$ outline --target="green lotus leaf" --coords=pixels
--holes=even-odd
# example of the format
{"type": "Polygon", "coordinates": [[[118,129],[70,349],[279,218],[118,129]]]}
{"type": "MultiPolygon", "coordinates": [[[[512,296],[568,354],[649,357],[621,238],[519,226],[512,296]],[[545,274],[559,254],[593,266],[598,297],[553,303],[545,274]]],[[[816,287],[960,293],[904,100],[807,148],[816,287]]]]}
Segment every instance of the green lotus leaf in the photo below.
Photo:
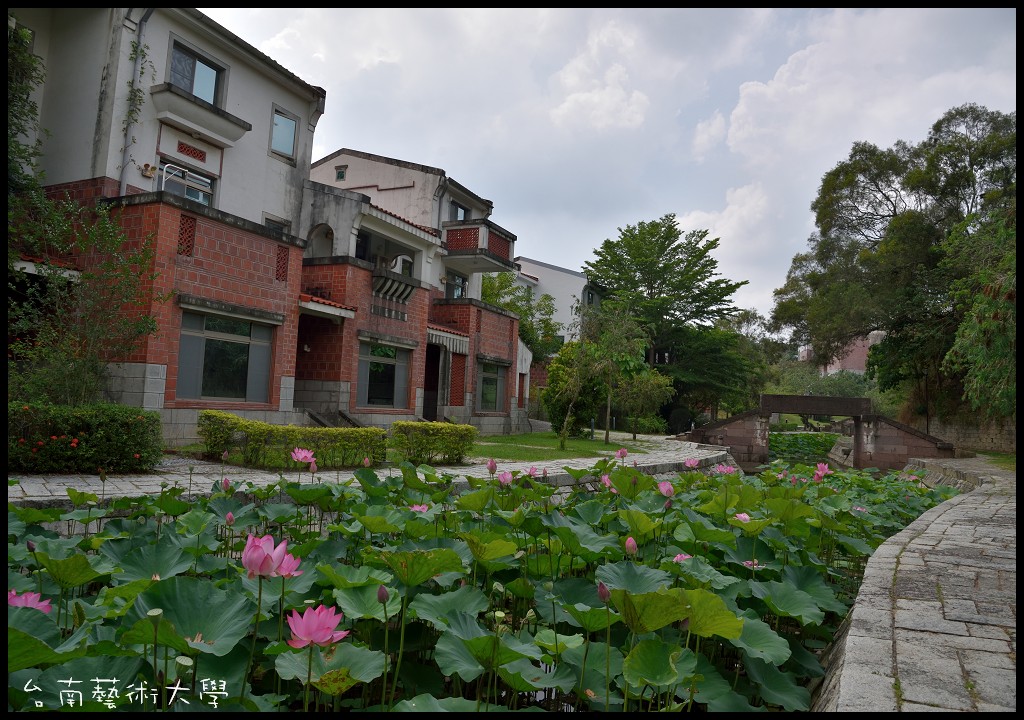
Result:
{"type": "Polygon", "coordinates": [[[363,565],[357,566],[342,564],[327,564],[323,563],[316,566],[318,584],[332,586],[336,588],[346,588],[370,585],[375,588],[382,584],[390,584],[393,575],[382,569],[363,565]]]}
{"type": "Polygon", "coordinates": [[[385,564],[394,574],[397,580],[407,586],[416,586],[439,574],[446,572],[465,572],[461,560],[453,550],[440,548],[431,550],[401,551],[369,551],[367,556],[385,564]]]}
{"type": "Polygon", "coordinates": [[[448,592],[437,595],[420,594],[415,597],[409,605],[409,609],[416,617],[429,623],[439,630],[443,631],[449,627],[448,615],[456,611],[460,611],[469,615],[475,616],[487,610],[489,604],[486,596],[479,588],[467,585],[448,592]]]}
{"type": "Polygon", "coordinates": [[[273,503],[260,506],[257,510],[258,515],[273,524],[280,525],[285,525],[301,516],[301,512],[296,505],[289,503],[273,503]]]}
{"type": "Polygon", "coordinates": [[[366,513],[353,516],[370,532],[386,534],[393,533],[400,533],[406,518],[406,513],[394,508],[378,506],[367,508],[366,513]]]}
{"type": "Polygon", "coordinates": [[[511,556],[517,551],[518,547],[515,543],[507,539],[499,538],[487,541],[480,533],[472,532],[464,532],[457,535],[466,541],[474,558],[478,561],[491,561],[511,556]]]}
{"type": "Polygon", "coordinates": [[[766,623],[759,619],[756,612],[752,610],[748,610],[743,613],[744,619],[741,636],[729,640],[733,645],[743,650],[746,656],[765,660],[776,665],[780,665],[787,661],[791,655],[790,644],[766,623]]]}
{"type": "Polygon", "coordinates": [[[534,637],[534,642],[540,647],[556,655],[560,655],[568,649],[581,646],[585,641],[583,636],[578,634],[570,635],[556,632],[550,628],[541,628],[534,637]]]}
{"type": "Polygon", "coordinates": [[[707,584],[716,589],[722,589],[742,581],[738,577],[721,573],[702,557],[695,556],[683,562],[673,562],[673,570],[683,576],[691,578],[702,585],[707,584]]]}
{"type": "Polygon", "coordinates": [[[619,622],[621,618],[618,612],[612,611],[606,607],[591,607],[581,603],[573,605],[563,604],[563,609],[575,620],[579,627],[590,633],[606,629],[609,626],[619,622]]]}
{"type": "MultiPolygon", "coordinates": [[[[115,576],[117,583],[123,583],[142,579],[149,580],[155,576],[161,579],[167,579],[186,571],[191,567],[193,560],[184,553],[174,536],[167,534],[157,542],[133,548],[118,562],[122,572],[115,576]]],[[[112,542],[105,543],[108,547],[112,542]]],[[[124,541],[112,541],[120,543],[124,541]]]]}
{"type": "Polygon", "coordinates": [[[680,620],[688,615],[683,603],[678,595],[659,591],[639,594],[617,589],[611,589],[611,600],[621,614],[622,620],[631,631],[637,634],[641,634],[654,631],[680,620]]]}
{"type": "Polygon", "coordinates": [[[162,608],[164,618],[185,638],[193,651],[221,656],[226,655],[248,634],[255,610],[255,604],[243,593],[217,589],[212,583],[196,578],[179,576],[156,583],[137,597],[132,608],[125,616],[130,623],[146,617],[149,610],[162,608]]]}
{"type": "Polygon", "coordinates": [[[662,523],[661,518],[653,519],[649,513],[634,509],[621,510],[617,513],[620,519],[627,524],[631,536],[646,536],[653,533],[659,528],[662,523]]]}
{"type": "Polygon", "coordinates": [[[760,695],[769,704],[780,706],[785,710],[791,712],[808,711],[810,706],[810,691],[798,683],[794,674],[781,671],[775,666],[761,660],[750,658],[745,662],[744,666],[749,678],[757,687],[760,695]]]}
{"type": "Polygon", "coordinates": [[[372,497],[383,497],[390,493],[390,487],[380,479],[373,470],[366,468],[359,468],[354,473],[355,478],[366,495],[372,497]]]}
{"type": "Polygon", "coordinates": [[[723,543],[731,546],[735,545],[736,537],[731,531],[719,527],[707,518],[695,512],[689,508],[684,508],[683,513],[686,517],[696,542],[723,543]]]}
{"type": "MultiPolygon", "coordinates": [[[[381,622],[385,620],[385,607],[378,599],[378,592],[380,584],[346,588],[337,588],[333,590],[332,594],[345,617],[353,621],[364,618],[372,618],[381,622]]],[[[387,610],[387,616],[392,617],[400,611],[401,601],[395,590],[391,590],[387,610]]]]}
{"type": "Polygon", "coordinates": [[[161,616],[156,627],[149,617],[138,620],[125,632],[119,637],[119,641],[125,644],[152,646],[155,640],[160,647],[171,647],[179,652],[188,654],[189,646],[184,637],[179,634],[174,626],[161,616]]]}
{"type": "Polygon", "coordinates": [[[386,657],[383,652],[361,648],[347,642],[339,642],[324,649],[313,645],[311,673],[309,666],[310,650],[308,646],[297,651],[280,654],[275,659],[274,668],[283,680],[299,680],[303,685],[309,681],[316,688],[331,695],[340,695],[359,683],[368,683],[384,675],[386,657]]]}
{"type": "Polygon", "coordinates": [[[814,597],[788,583],[771,581],[767,582],[751,582],[750,585],[753,595],[763,600],[775,614],[795,618],[803,624],[821,624],[824,620],[824,613],[819,607],[814,597]]]}
{"type": "Polygon", "coordinates": [[[632,649],[623,662],[623,676],[631,686],[665,686],[684,683],[693,676],[696,670],[696,656],[692,651],[656,638],[649,638],[641,641],[632,649]]]}
{"type": "Polygon", "coordinates": [[[53,580],[63,589],[70,589],[86,584],[107,573],[99,571],[93,567],[92,562],[99,563],[101,559],[96,556],[80,554],[61,559],[52,558],[47,553],[36,551],[40,562],[53,580]]]}
{"type": "Polygon", "coordinates": [[[558,512],[551,512],[541,517],[543,523],[554,532],[570,551],[574,555],[582,555],[590,559],[611,549],[620,547],[620,538],[610,534],[602,536],[597,534],[589,525],[570,517],[565,516],[558,512]]]}
{"type": "Polygon", "coordinates": [[[461,640],[473,658],[486,669],[493,670],[515,660],[521,659],[530,656],[507,641],[507,636],[500,636],[493,634],[488,634],[484,636],[461,640]]]}
{"type": "Polygon", "coordinates": [[[557,688],[563,692],[569,692],[574,686],[576,682],[575,676],[571,669],[564,665],[559,665],[550,671],[541,666],[535,665],[527,659],[513,661],[497,669],[499,677],[516,692],[528,692],[532,690],[547,688],[557,688]]]}
{"type": "Polygon", "coordinates": [[[596,581],[603,582],[611,589],[626,589],[635,594],[649,593],[670,585],[673,577],[667,572],[627,561],[604,564],[596,570],[595,577],[596,581]]]}
{"type": "Polygon", "coordinates": [[[494,499],[494,488],[491,486],[487,486],[480,489],[459,495],[455,502],[455,506],[460,509],[476,512],[482,511],[494,499]]]}
{"type": "Polygon", "coordinates": [[[783,579],[794,587],[810,595],[821,609],[837,613],[844,617],[849,607],[837,598],[833,586],[828,584],[819,572],[813,568],[806,566],[788,565],[783,570],[783,579]]]}
{"type": "Polygon", "coordinates": [[[446,676],[458,676],[465,682],[471,682],[484,673],[484,666],[475,659],[461,638],[451,631],[444,631],[434,646],[434,659],[442,673],[446,676]]]}
{"type": "Polygon", "coordinates": [[[689,620],[688,631],[702,637],[718,636],[727,639],[733,639],[741,636],[744,619],[728,608],[722,597],[704,588],[690,589],[673,588],[664,593],[678,598],[684,614],[689,620]]]}

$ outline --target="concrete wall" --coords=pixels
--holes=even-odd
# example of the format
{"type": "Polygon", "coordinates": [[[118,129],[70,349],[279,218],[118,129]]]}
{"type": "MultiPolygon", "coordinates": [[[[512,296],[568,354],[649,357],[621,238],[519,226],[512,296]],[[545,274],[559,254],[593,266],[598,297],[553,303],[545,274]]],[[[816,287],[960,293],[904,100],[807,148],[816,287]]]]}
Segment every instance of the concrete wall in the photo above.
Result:
{"type": "Polygon", "coordinates": [[[910,425],[921,431],[925,431],[932,435],[952,444],[958,449],[974,451],[987,451],[1016,453],[1016,425],[1015,418],[992,422],[985,422],[978,419],[964,419],[945,421],[933,418],[928,421],[927,428],[923,418],[915,418],[910,425]]]}

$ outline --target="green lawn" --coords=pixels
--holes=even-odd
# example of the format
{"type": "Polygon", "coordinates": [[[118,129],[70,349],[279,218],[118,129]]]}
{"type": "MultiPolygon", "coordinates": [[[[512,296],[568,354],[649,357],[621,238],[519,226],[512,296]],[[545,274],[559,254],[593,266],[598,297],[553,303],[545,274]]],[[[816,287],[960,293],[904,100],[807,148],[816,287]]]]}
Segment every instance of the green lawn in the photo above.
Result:
{"type": "Polygon", "coordinates": [[[1015,472],[1016,468],[1016,458],[1015,454],[994,452],[977,452],[978,456],[986,458],[993,464],[1003,469],[1015,472]]]}

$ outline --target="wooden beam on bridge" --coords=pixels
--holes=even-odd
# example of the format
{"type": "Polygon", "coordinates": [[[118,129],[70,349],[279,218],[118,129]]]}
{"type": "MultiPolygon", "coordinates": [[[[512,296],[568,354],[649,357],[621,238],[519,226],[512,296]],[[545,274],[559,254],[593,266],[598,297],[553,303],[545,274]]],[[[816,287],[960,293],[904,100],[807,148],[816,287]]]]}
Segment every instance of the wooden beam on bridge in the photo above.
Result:
{"type": "Polygon", "coordinates": [[[760,399],[760,415],[770,415],[774,413],[783,413],[805,415],[851,416],[856,417],[872,414],[870,398],[838,397],[807,395],[773,395],[761,394],[760,399]]]}

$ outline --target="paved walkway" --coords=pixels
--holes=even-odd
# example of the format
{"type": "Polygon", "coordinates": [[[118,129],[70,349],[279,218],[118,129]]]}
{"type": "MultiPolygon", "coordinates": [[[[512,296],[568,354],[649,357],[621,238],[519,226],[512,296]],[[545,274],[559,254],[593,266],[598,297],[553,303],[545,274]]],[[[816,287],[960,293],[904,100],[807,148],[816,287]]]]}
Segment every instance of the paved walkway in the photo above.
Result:
{"type": "MultiPolygon", "coordinates": [[[[858,598],[847,620],[845,635],[839,638],[827,660],[828,672],[817,695],[814,710],[874,712],[911,711],[1015,711],[1016,701],[1016,476],[977,459],[911,461],[928,472],[925,480],[958,486],[968,491],[928,511],[877,549],[868,563],[858,598]]],[[[37,506],[69,505],[66,487],[107,497],[158,493],[165,486],[191,487],[193,494],[205,494],[226,475],[235,483],[250,481],[261,487],[277,482],[281,475],[170,456],[153,475],[111,476],[103,484],[97,476],[8,476],[19,483],[8,486],[8,502],[37,506]]],[[[635,444],[628,434],[614,433],[615,441],[642,446],[644,451],[627,455],[648,475],[678,472],[687,458],[698,458],[701,467],[733,461],[723,448],[652,436],[640,436],[635,444]]],[[[593,459],[532,462],[554,482],[563,486],[574,481],[562,468],[591,468],[593,459]]],[[[464,466],[435,469],[457,476],[487,477],[486,458],[479,458],[464,466]]],[[[528,470],[531,463],[501,463],[498,470],[528,470]]],[[[353,472],[331,472],[324,477],[347,479],[353,472]]]]}
{"type": "Polygon", "coordinates": [[[956,460],[912,460],[910,465],[926,469],[926,481],[958,486],[966,492],[926,512],[876,550],[869,560],[858,597],[848,619],[845,640],[835,643],[827,680],[814,709],[824,711],[889,712],[1014,712],[1016,705],[1016,472],[1001,470],[979,458],[956,460]]]}
{"type": "MultiPolygon", "coordinates": [[[[266,487],[280,481],[281,474],[276,471],[263,471],[168,455],[154,473],[142,475],[109,475],[105,483],[96,475],[9,475],[9,480],[18,480],[17,484],[8,486],[8,501],[22,505],[39,507],[56,506],[71,507],[66,488],[93,493],[101,497],[133,497],[159,493],[165,487],[181,487],[195,495],[209,494],[212,488],[226,476],[237,487],[251,482],[255,487],[266,487]]],[[[684,461],[695,457],[703,468],[720,463],[735,464],[724,448],[676,440],[662,436],[638,435],[634,442],[630,433],[611,433],[613,447],[608,454],[612,456],[622,443],[643,450],[627,456],[627,462],[634,459],[640,471],[652,475],[677,472],[684,469],[684,461]]],[[[586,469],[593,467],[595,458],[580,458],[521,463],[499,462],[498,471],[519,471],[524,473],[534,466],[540,475],[547,470],[549,481],[559,486],[574,483],[573,478],[563,468],[586,469]]],[[[487,458],[474,458],[459,466],[434,468],[440,473],[449,474],[456,478],[488,477],[487,458]]],[[[322,480],[346,480],[353,477],[354,470],[332,471],[320,473],[322,480]]],[[[376,470],[381,475],[389,472],[387,468],[376,470]]]]}

